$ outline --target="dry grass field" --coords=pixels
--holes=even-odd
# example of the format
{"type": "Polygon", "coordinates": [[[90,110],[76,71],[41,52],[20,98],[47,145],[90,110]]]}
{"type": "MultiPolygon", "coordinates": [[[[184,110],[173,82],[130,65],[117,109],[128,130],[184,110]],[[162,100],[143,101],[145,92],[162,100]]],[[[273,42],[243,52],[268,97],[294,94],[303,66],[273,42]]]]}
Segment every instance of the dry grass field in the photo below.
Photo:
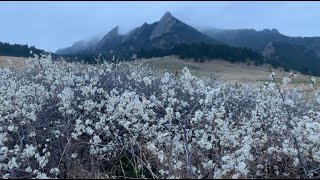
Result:
{"type": "MultiPolygon", "coordinates": [[[[229,81],[236,81],[240,83],[253,82],[259,82],[268,81],[269,74],[270,74],[268,65],[257,66],[244,64],[245,63],[231,63],[226,61],[220,60],[215,60],[210,62],[198,63],[191,60],[181,60],[174,56],[168,56],[166,57],[162,57],[150,59],[143,60],[139,60],[139,62],[150,65],[151,66],[162,71],[173,72],[179,71],[178,73],[185,67],[189,68],[192,73],[197,76],[209,76],[223,79],[229,81]]],[[[0,56],[0,67],[7,68],[12,67],[15,69],[21,69],[27,66],[25,63],[26,58],[20,57],[16,57],[0,56]]],[[[298,77],[292,78],[291,86],[297,86],[304,87],[305,90],[310,89],[309,85],[310,83],[310,77],[302,74],[294,72],[298,75],[296,76],[298,77]]],[[[272,69],[276,74],[276,79],[279,83],[283,77],[287,77],[289,73],[279,69],[272,69]]],[[[320,82],[320,77],[313,77],[319,82],[320,82]]],[[[316,84],[319,86],[319,83],[316,84]]]]}
{"type": "MultiPolygon", "coordinates": [[[[164,71],[173,72],[179,71],[180,73],[184,66],[185,67],[189,68],[192,73],[197,76],[209,76],[213,77],[220,78],[230,81],[235,81],[244,83],[247,82],[259,82],[268,81],[269,75],[270,74],[268,65],[257,66],[244,64],[245,63],[231,63],[226,61],[220,60],[216,60],[208,62],[200,63],[195,62],[191,60],[181,60],[174,56],[168,56],[164,57],[142,60],[142,62],[164,71]]],[[[293,78],[290,84],[295,86],[297,85],[309,89],[310,77],[302,74],[295,72],[297,76],[293,78]]],[[[288,77],[289,73],[279,69],[272,69],[276,74],[276,79],[279,83],[284,77],[288,77]]],[[[319,83],[320,77],[314,77],[319,83]]]]}
{"type": "Polygon", "coordinates": [[[0,69],[1,67],[4,68],[8,68],[13,67],[15,69],[20,69],[25,67],[26,66],[25,62],[26,58],[20,57],[14,57],[4,56],[0,56],[0,69]]]}

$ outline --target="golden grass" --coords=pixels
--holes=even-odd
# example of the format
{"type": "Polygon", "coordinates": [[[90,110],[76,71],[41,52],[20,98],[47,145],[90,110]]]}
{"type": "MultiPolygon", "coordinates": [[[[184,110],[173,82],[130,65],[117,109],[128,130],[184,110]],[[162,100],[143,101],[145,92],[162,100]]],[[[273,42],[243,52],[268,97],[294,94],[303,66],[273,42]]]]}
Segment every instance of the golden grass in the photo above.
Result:
{"type": "Polygon", "coordinates": [[[0,56],[0,69],[1,67],[4,68],[9,68],[11,67],[15,69],[21,69],[25,67],[26,67],[26,62],[24,61],[28,58],[20,57],[3,56],[0,56]]]}
{"type": "MultiPolygon", "coordinates": [[[[186,67],[190,70],[193,75],[198,76],[209,76],[223,79],[229,81],[245,83],[246,82],[250,83],[253,82],[261,82],[268,81],[269,74],[269,66],[267,65],[258,66],[243,64],[245,63],[232,63],[218,59],[210,62],[198,63],[191,60],[181,60],[174,56],[169,56],[163,57],[143,60],[138,61],[152,66],[162,71],[172,72],[176,72],[180,73],[183,68],[186,67]]],[[[0,56],[0,67],[7,68],[21,69],[26,67],[26,62],[24,61],[28,58],[18,57],[0,56]]],[[[310,84],[310,80],[309,76],[303,75],[299,73],[295,72],[297,75],[297,77],[292,78],[292,82],[288,86],[297,86],[301,87],[306,90],[310,89],[309,84],[310,84]]],[[[276,78],[277,82],[281,82],[283,77],[287,77],[289,73],[279,69],[273,69],[276,74],[276,78]]],[[[320,82],[320,77],[313,77],[319,82],[320,82]]],[[[320,87],[319,83],[317,83],[317,87],[320,87]]]]}
{"type": "MultiPolygon", "coordinates": [[[[191,60],[181,60],[174,56],[168,56],[164,57],[142,60],[142,64],[143,63],[150,65],[158,69],[163,71],[174,72],[178,71],[179,74],[183,68],[183,67],[187,67],[191,72],[193,74],[197,76],[208,76],[225,79],[225,80],[241,82],[261,82],[268,81],[269,75],[270,74],[268,65],[255,66],[253,65],[248,65],[244,63],[232,63],[218,59],[213,61],[201,63],[195,62],[191,60]]],[[[292,78],[292,82],[290,84],[294,86],[298,85],[302,87],[309,88],[310,81],[310,77],[296,72],[297,77],[292,78]]],[[[272,69],[276,74],[276,81],[281,82],[283,78],[289,76],[289,72],[286,72],[280,69],[272,69]]],[[[320,77],[315,77],[316,81],[320,83],[320,77]]]]}

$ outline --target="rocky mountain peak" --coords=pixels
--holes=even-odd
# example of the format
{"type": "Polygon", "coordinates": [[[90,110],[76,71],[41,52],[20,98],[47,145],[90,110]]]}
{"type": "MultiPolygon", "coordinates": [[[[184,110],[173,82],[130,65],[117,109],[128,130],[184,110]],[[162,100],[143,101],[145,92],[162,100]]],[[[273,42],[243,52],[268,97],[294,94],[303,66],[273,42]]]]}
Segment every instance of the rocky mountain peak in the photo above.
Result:
{"type": "Polygon", "coordinates": [[[119,31],[119,27],[117,26],[115,27],[104,36],[98,44],[96,49],[98,49],[102,48],[105,44],[109,44],[110,41],[119,41],[120,36],[119,31]]]}
{"type": "Polygon", "coordinates": [[[280,34],[280,33],[277,29],[273,28],[274,29],[269,30],[271,29],[263,29],[262,32],[274,34],[280,34]]]}
{"type": "Polygon", "coordinates": [[[192,27],[184,23],[172,16],[171,12],[166,12],[159,21],[149,24],[145,22],[142,26],[136,28],[127,34],[122,35],[118,33],[119,27],[117,26],[115,27],[104,36],[94,47],[92,51],[96,53],[108,53],[112,50],[127,51],[131,51],[135,49],[143,48],[147,49],[154,48],[169,49],[174,47],[175,45],[183,43],[200,42],[215,43],[219,43],[198,31],[192,27]]]}
{"type": "Polygon", "coordinates": [[[164,21],[170,19],[174,19],[174,18],[170,12],[168,11],[167,11],[160,20],[160,21],[164,21]]]}
{"type": "Polygon", "coordinates": [[[119,27],[117,26],[115,27],[104,36],[101,41],[103,42],[114,38],[118,36],[119,36],[119,27]]]}
{"type": "Polygon", "coordinates": [[[178,22],[177,19],[172,16],[170,12],[166,12],[162,18],[160,20],[155,28],[151,34],[150,39],[153,39],[159,37],[164,34],[167,33],[171,33],[174,28],[175,24],[178,22]]]}
{"type": "Polygon", "coordinates": [[[276,34],[280,34],[280,33],[277,29],[273,28],[271,31],[276,34]]]}
{"type": "Polygon", "coordinates": [[[119,26],[114,27],[111,31],[108,31],[110,32],[106,35],[118,35],[119,33],[119,26]]]}

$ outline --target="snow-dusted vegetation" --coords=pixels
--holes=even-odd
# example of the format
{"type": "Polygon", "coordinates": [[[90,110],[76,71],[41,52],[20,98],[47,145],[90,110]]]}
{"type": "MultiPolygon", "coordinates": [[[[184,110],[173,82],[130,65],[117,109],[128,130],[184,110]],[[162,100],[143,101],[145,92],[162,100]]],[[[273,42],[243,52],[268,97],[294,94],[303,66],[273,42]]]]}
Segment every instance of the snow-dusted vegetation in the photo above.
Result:
{"type": "Polygon", "coordinates": [[[206,77],[200,78],[195,77],[185,68],[176,74],[161,73],[147,66],[136,63],[129,63],[89,65],[52,61],[50,56],[40,58],[36,57],[28,60],[28,68],[18,71],[10,69],[0,69],[0,178],[110,178],[119,177],[142,178],[303,178],[320,177],[320,98],[314,84],[315,80],[310,80],[312,93],[301,91],[298,87],[288,90],[282,90],[294,75],[290,75],[281,82],[274,82],[275,73],[270,73],[270,82],[258,84],[236,84],[206,77]]]}

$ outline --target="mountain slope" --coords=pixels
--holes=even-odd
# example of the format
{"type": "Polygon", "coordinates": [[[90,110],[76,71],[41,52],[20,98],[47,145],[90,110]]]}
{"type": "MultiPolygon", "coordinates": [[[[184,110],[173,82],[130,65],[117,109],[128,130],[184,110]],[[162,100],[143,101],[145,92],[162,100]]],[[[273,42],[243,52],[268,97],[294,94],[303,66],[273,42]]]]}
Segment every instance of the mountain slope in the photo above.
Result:
{"type": "Polygon", "coordinates": [[[100,53],[108,53],[111,51],[116,51],[120,52],[129,51],[136,51],[142,48],[147,49],[157,48],[164,49],[172,49],[175,45],[185,43],[198,43],[202,42],[210,44],[222,44],[222,43],[209,37],[192,27],[182,22],[171,15],[170,12],[166,12],[162,18],[157,22],[150,24],[145,23],[141,26],[135,29],[126,35],[120,35],[118,31],[119,27],[118,26],[113,29],[102,38],[99,42],[95,43],[91,43],[79,42],[75,43],[70,47],[56,51],[57,54],[67,54],[88,53],[88,52],[97,54],[100,53]]]}
{"type": "MultiPolygon", "coordinates": [[[[267,45],[269,46],[265,49],[269,49],[269,55],[268,53],[267,58],[270,63],[276,67],[286,67],[284,68],[288,70],[290,69],[294,69],[306,74],[308,74],[319,75],[320,65],[320,58],[316,57],[313,52],[309,50],[306,46],[301,45],[293,44],[278,42],[274,42],[267,45]]],[[[264,52],[264,56],[266,56],[266,50],[264,52]]]]}
{"type": "Polygon", "coordinates": [[[108,33],[99,41],[97,43],[95,47],[93,47],[93,52],[101,52],[105,51],[105,53],[109,53],[110,51],[111,50],[118,47],[121,43],[123,36],[119,34],[119,27],[117,26],[114,28],[108,33]]]}
{"type": "Polygon", "coordinates": [[[315,75],[320,75],[320,37],[292,37],[281,34],[277,29],[265,29],[261,31],[257,31],[253,29],[226,30],[216,29],[204,31],[203,33],[188,25],[172,16],[168,11],[160,20],[151,24],[144,23],[142,26],[136,28],[127,34],[119,34],[119,26],[115,27],[102,38],[91,43],[81,41],[73,44],[73,46],[57,51],[57,54],[65,54],[75,56],[84,55],[91,62],[90,56],[95,56],[102,54],[109,59],[121,59],[125,60],[130,59],[133,54],[136,54],[138,58],[155,57],[170,55],[174,53],[182,57],[194,58],[203,61],[207,58],[217,57],[234,62],[239,61],[245,62],[252,61],[257,65],[264,63],[269,63],[275,66],[279,66],[287,70],[291,69],[315,75]],[[228,47],[233,46],[233,48],[228,47]]]}
{"type": "Polygon", "coordinates": [[[231,46],[242,47],[246,47],[254,50],[260,53],[264,56],[266,60],[274,66],[278,66],[283,67],[288,70],[289,69],[293,69],[298,70],[304,73],[310,73],[316,75],[320,75],[320,37],[292,37],[281,34],[278,30],[274,29],[270,30],[269,29],[265,29],[261,31],[257,31],[252,29],[224,30],[219,30],[214,29],[210,30],[204,31],[204,33],[211,37],[219,40],[231,46]]]}
{"type": "Polygon", "coordinates": [[[62,55],[67,54],[75,54],[88,53],[93,52],[98,43],[99,43],[100,39],[99,37],[96,37],[89,40],[84,40],[76,41],[72,46],[58,50],[54,53],[62,55]]]}
{"type": "Polygon", "coordinates": [[[266,46],[271,42],[276,42],[289,44],[294,45],[300,45],[304,46],[307,50],[312,52],[319,57],[320,51],[320,37],[292,37],[281,34],[277,29],[268,30],[270,29],[265,29],[261,31],[257,31],[253,29],[249,29],[227,30],[222,30],[218,31],[214,29],[211,30],[207,30],[203,33],[220,41],[232,46],[241,47],[246,47],[255,50],[259,51],[263,51],[266,46]]]}
{"type": "Polygon", "coordinates": [[[278,30],[274,29],[270,30],[266,29],[261,31],[257,31],[253,29],[240,29],[236,30],[222,30],[218,31],[214,30],[210,30],[204,31],[204,33],[211,37],[221,41],[227,44],[238,47],[245,47],[250,48],[256,50],[263,50],[269,42],[280,41],[280,42],[284,42],[288,41],[289,37],[284,35],[280,34],[278,30]]]}
{"type": "Polygon", "coordinates": [[[150,34],[150,39],[155,47],[162,48],[171,48],[175,45],[185,43],[199,43],[201,42],[213,44],[221,44],[221,43],[205,35],[194,28],[186,24],[175,18],[168,12],[161,18],[161,19],[153,30],[151,36],[150,34]]]}

